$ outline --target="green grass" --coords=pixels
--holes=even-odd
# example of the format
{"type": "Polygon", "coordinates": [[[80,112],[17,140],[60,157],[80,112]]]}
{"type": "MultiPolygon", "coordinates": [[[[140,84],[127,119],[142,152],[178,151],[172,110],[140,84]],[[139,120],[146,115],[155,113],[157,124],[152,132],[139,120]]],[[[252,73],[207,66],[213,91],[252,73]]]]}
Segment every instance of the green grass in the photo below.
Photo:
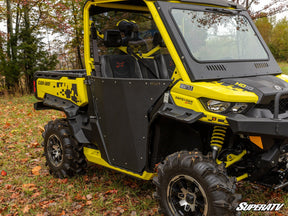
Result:
{"type": "MultiPolygon", "coordinates": [[[[86,175],[62,180],[53,178],[49,173],[45,164],[45,159],[42,155],[43,149],[40,144],[42,142],[41,131],[46,123],[51,120],[60,117],[64,117],[63,114],[56,111],[34,111],[33,104],[36,101],[33,96],[23,96],[25,97],[4,98],[0,98],[0,171],[5,170],[8,176],[0,176],[0,215],[96,215],[157,215],[158,203],[152,199],[152,194],[155,189],[154,185],[150,182],[135,179],[128,176],[93,164],[89,164],[86,175]],[[33,175],[32,170],[36,166],[41,166],[40,175],[33,175]]],[[[238,183],[238,192],[243,195],[242,201],[246,201],[249,203],[283,203],[288,204],[288,196],[283,191],[274,191],[261,186],[245,182],[238,183]]],[[[277,215],[288,215],[288,210],[285,206],[277,215]]],[[[253,213],[244,214],[242,215],[253,215],[253,213]]],[[[275,215],[273,213],[261,215],[275,215]]]]}
{"type": "Polygon", "coordinates": [[[288,75],[288,62],[279,62],[279,65],[283,72],[284,73],[288,75]]]}

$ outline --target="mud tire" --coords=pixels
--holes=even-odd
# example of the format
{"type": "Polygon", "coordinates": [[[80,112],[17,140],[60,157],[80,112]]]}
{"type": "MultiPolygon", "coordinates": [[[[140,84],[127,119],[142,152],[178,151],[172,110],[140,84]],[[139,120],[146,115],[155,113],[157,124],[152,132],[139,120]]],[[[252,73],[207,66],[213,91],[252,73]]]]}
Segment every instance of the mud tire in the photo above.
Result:
{"type": "Polygon", "coordinates": [[[238,215],[235,210],[241,197],[241,196],[235,193],[235,179],[227,176],[224,166],[215,164],[210,156],[204,156],[199,152],[195,151],[191,152],[184,151],[175,153],[167,157],[158,167],[158,176],[154,177],[153,181],[157,188],[155,196],[159,201],[160,207],[159,212],[167,216],[184,215],[226,216],[238,215]],[[184,200],[184,196],[182,192],[186,193],[184,200]],[[198,188],[196,193],[196,187],[198,188]],[[195,203],[192,206],[191,203],[195,203]]]}
{"type": "Polygon", "coordinates": [[[44,155],[46,158],[46,164],[50,172],[54,177],[59,178],[65,178],[72,177],[78,174],[84,174],[87,165],[83,151],[83,147],[74,139],[67,122],[65,119],[59,119],[49,122],[44,128],[45,130],[42,134],[44,141],[42,144],[44,148],[44,155]]]}

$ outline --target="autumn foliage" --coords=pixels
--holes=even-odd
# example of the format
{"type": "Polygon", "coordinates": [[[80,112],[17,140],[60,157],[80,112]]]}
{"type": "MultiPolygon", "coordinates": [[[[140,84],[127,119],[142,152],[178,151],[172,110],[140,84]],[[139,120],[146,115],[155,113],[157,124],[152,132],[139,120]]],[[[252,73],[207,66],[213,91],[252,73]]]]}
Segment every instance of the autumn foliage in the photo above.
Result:
{"type": "MultiPolygon", "coordinates": [[[[74,68],[83,68],[82,52],[82,14],[81,9],[85,1],[64,1],[46,0],[42,1],[34,0],[5,0],[5,4],[0,3],[0,22],[2,26],[5,22],[7,26],[7,31],[0,27],[0,75],[5,76],[5,86],[11,93],[17,89],[23,92],[33,93],[33,74],[37,71],[55,69],[59,59],[61,59],[64,50],[69,50],[70,55],[73,55],[73,63],[69,64],[74,68]],[[59,37],[51,41],[48,35],[53,33],[59,37]],[[58,49],[62,46],[63,49],[58,49]]],[[[72,69],[70,68],[60,68],[63,69],[72,69]]]]}

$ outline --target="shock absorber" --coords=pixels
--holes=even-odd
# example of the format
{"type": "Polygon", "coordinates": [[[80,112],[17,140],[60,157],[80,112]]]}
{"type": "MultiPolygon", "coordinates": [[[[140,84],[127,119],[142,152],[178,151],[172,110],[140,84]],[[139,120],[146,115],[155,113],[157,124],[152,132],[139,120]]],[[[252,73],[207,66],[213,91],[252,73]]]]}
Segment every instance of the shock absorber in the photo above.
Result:
{"type": "Polygon", "coordinates": [[[222,126],[214,126],[213,132],[212,135],[210,144],[212,149],[212,155],[214,160],[216,160],[218,152],[221,150],[225,140],[227,128],[222,126]]]}

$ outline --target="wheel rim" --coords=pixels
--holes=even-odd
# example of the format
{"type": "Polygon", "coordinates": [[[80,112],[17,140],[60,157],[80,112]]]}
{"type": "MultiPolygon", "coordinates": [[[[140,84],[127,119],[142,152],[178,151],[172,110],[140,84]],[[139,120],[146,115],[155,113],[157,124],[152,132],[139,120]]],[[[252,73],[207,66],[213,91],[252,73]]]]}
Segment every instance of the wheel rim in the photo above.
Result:
{"type": "Polygon", "coordinates": [[[51,135],[48,139],[47,144],[47,152],[49,160],[52,164],[53,166],[57,167],[61,166],[61,165],[63,161],[63,152],[62,143],[59,138],[55,135],[51,135]]]}
{"type": "Polygon", "coordinates": [[[202,187],[193,177],[185,175],[178,175],[171,179],[168,186],[167,194],[167,198],[169,206],[172,211],[175,215],[181,215],[185,216],[190,215],[196,216],[207,215],[208,209],[208,205],[206,193],[202,187]]]}

